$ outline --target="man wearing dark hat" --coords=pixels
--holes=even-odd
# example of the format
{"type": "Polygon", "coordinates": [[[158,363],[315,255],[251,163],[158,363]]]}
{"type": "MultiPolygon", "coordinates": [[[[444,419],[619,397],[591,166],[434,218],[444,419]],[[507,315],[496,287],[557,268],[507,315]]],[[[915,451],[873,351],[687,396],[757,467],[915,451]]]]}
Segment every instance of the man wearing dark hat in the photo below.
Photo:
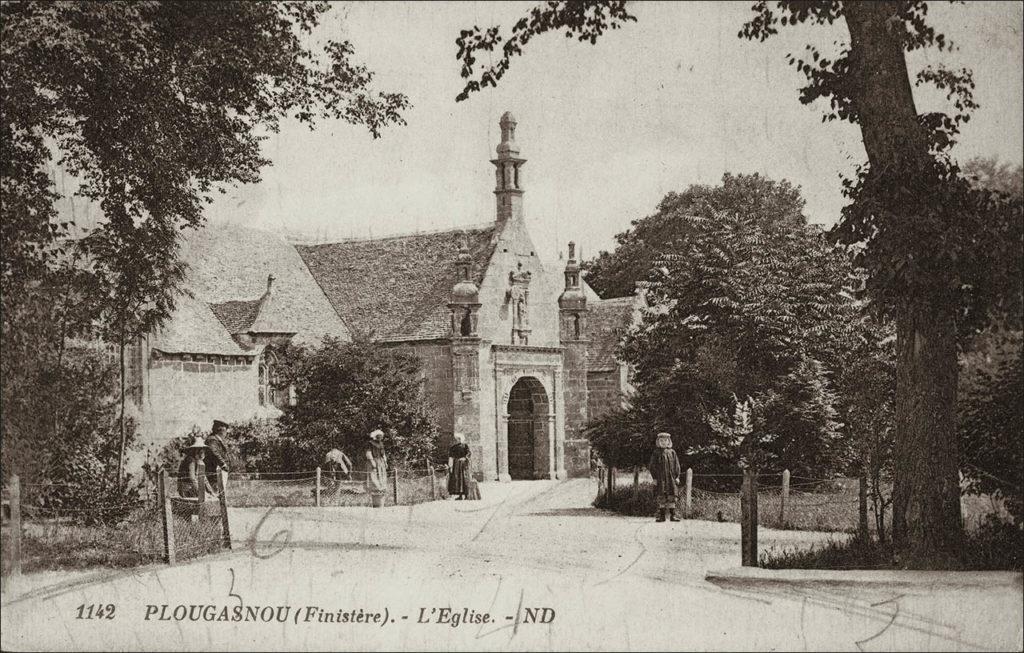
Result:
{"type": "Polygon", "coordinates": [[[200,483],[205,483],[205,493],[212,495],[216,493],[207,476],[199,473],[200,464],[208,450],[203,438],[198,435],[187,448],[179,466],[177,476],[179,496],[187,498],[198,498],[200,483]]]}
{"type": "Polygon", "coordinates": [[[206,467],[208,476],[212,476],[215,482],[216,478],[215,474],[218,467],[228,472],[228,451],[227,446],[224,440],[229,425],[225,422],[214,419],[210,437],[206,441],[207,448],[204,460],[206,467]]]}

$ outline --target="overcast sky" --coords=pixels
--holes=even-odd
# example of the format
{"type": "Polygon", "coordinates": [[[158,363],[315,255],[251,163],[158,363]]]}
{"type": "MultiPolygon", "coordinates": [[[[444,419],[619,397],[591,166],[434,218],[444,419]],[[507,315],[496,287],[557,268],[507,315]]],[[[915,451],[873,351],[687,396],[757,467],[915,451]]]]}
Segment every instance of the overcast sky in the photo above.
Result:
{"type": "MultiPolygon", "coordinates": [[[[534,4],[528,3],[362,3],[333,5],[319,36],[352,40],[359,59],[375,72],[379,88],[407,93],[412,103],[405,126],[389,128],[381,139],[373,140],[365,129],[340,123],[323,123],[316,132],[290,122],[265,145],[273,166],[264,171],[262,184],[232,190],[210,209],[210,218],[337,239],[474,224],[494,220],[492,157],[498,140],[497,118],[507,109],[518,117],[517,138],[525,158],[525,214],[542,256],[555,256],[556,246],[574,238],[588,255],[613,246],[613,236],[650,212],[666,193],[696,183],[716,184],[724,172],[757,172],[801,186],[811,222],[833,223],[844,203],[839,179],[866,158],[855,126],[821,122],[822,106],[801,106],[796,92],[804,78],[784,61],[787,52],[800,50],[809,40],[824,47],[846,37],[845,25],[791,29],[763,44],[738,39],[737,32],[751,13],[748,3],[641,3],[631,7],[639,21],[605,36],[594,47],[552,33],[535,39],[499,84],[456,104],[454,99],[462,86],[454,41],[461,28],[499,24],[508,27],[534,4]]],[[[917,55],[910,60],[911,74],[928,62],[973,68],[979,105],[954,152],[960,160],[983,154],[1019,164],[1022,156],[1022,4],[1014,2],[932,6],[928,17],[961,47],[958,52],[917,55]]],[[[941,99],[917,90],[919,111],[942,107],[941,99]]]]}

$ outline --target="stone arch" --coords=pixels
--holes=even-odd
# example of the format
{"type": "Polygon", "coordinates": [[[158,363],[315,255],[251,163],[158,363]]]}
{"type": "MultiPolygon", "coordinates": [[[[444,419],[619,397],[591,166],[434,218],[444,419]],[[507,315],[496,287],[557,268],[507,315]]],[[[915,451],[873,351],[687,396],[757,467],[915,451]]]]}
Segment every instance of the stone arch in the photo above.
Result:
{"type": "Polygon", "coordinates": [[[544,478],[550,478],[552,437],[551,428],[551,401],[547,390],[542,382],[533,376],[524,376],[519,378],[507,393],[506,406],[508,418],[508,472],[513,480],[544,478]]]}

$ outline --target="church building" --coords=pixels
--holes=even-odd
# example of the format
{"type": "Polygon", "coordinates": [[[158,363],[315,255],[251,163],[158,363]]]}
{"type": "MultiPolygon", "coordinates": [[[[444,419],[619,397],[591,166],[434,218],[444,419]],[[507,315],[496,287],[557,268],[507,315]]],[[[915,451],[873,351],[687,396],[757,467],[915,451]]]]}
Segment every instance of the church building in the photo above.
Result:
{"type": "Polygon", "coordinates": [[[615,358],[616,344],[639,316],[639,297],[602,300],[582,279],[574,245],[570,242],[562,269],[552,270],[541,263],[524,221],[523,159],[515,137],[516,121],[510,112],[500,118],[501,138],[494,164],[496,212],[493,221],[454,230],[316,244],[293,244],[276,235],[240,227],[209,226],[191,237],[185,246],[191,296],[183,297],[171,321],[141,344],[132,360],[143,442],[160,443],[217,419],[236,422],[256,417],[273,418],[296,397],[275,387],[275,348],[288,341],[314,344],[327,335],[349,341],[357,333],[416,354],[423,363],[423,390],[436,415],[445,447],[455,431],[465,434],[472,453],[472,473],[481,480],[556,479],[589,473],[589,447],[584,432],[589,420],[619,406],[629,392],[627,367],[615,358]]]}

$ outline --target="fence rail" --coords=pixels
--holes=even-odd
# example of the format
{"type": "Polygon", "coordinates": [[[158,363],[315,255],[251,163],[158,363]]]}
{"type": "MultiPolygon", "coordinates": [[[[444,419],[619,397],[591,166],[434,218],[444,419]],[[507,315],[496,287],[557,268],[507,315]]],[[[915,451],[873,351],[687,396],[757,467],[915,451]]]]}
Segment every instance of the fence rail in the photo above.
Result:
{"type": "MultiPolygon", "coordinates": [[[[31,489],[50,486],[23,485],[15,473],[5,489],[3,524],[3,576],[19,575],[24,571],[61,568],[82,568],[96,566],[128,567],[157,562],[173,564],[177,561],[231,548],[230,526],[227,505],[229,495],[225,472],[217,470],[218,487],[216,495],[208,495],[201,487],[197,497],[187,498],[172,495],[171,478],[164,469],[157,477],[155,491],[138,500],[97,506],[65,507],[46,502],[45,493],[33,497],[31,489]]],[[[200,476],[206,471],[200,466],[200,476]]]]}
{"type": "MultiPolygon", "coordinates": [[[[830,531],[868,530],[876,525],[866,517],[871,508],[863,501],[860,490],[861,479],[847,477],[826,479],[793,476],[786,470],[774,474],[730,473],[702,473],[688,468],[680,481],[677,507],[685,518],[740,523],[743,537],[743,564],[756,564],[756,533],[758,524],[773,528],[830,531]]],[[[597,494],[594,504],[599,507],[609,507],[628,514],[653,515],[658,504],[655,494],[655,483],[647,471],[639,468],[625,469],[599,467],[597,475],[597,494]]]]}
{"type": "Polygon", "coordinates": [[[446,498],[446,468],[427,463],[420,469],[413,468],[391,469],[385,478],[375,482],[372,473],[359,470],[344,472],[320,468],[274,475],[284,478],[267,478],[268,474],[251,472],[231,473],[229,477],[231,488],[229,506],[234,507],[297,506],[321,507],[409,505],[446,498]]]}

